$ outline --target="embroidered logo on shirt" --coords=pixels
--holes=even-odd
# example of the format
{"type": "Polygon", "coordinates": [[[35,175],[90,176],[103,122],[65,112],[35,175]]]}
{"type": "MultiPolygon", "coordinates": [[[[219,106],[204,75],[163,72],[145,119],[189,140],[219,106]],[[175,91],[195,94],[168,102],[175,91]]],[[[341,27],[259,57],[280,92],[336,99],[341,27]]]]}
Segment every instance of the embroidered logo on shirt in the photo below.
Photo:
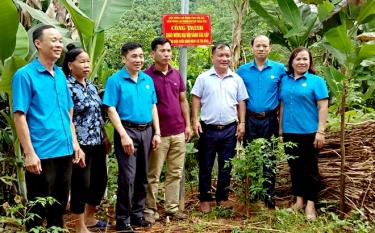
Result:
{"type": "Polygon", "coordinates": [[[307,87],[307,83],[302,83],[303,88],[304,87],[307,87]]]}
{"type": "Polygon", "coordinates": [[[150,89],[150,85],[147,84],[146,87],[146,89],[150,89]]]}

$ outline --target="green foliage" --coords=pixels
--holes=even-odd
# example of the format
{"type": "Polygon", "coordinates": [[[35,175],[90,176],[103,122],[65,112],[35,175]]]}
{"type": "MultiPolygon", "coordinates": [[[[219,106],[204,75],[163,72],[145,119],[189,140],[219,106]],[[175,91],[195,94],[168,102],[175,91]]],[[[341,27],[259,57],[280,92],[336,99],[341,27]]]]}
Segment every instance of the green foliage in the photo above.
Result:
{"type": "MultiPolygon", "coordinates": [[[[236,193],[240,198],[243,203],[247,203],[248,200],[254,200],[265,197],[266,191],[263,187],[264,182],[270,182],[265,178],[263,169],[266,167],[276,172],[277,167],[276,165],[280,162],[286,161],[288,158],[284,151],[284,146],[291,147],[293,143],[279,143],[277,138],[274,137],[269,140],[262,138],[254,140],[244,148],[240,150],[238,154],[232,159],[232,176],[235,183],[234,187],[236,193]],[[245,184],[247,177],[249,180],[249,184],[245,184]],[[249,187],[245,186],[249,185],[249,187]]],[[[231,164],[227,164],[228,167],[231,164]]]]}
{"type": "Polygon", "coordinates": [[[0,27],[2,31],[0,38],[0,63],[3,63],[5,59],[12,55],[16,44],[16,36],[19,22],[18,17],[18,13],[16,8],[12,0],[2,0],[0,3],[0,27]]]}
{"type": "Polygon", "coordinates": [[[102,67],[105,55],[104,44],[104,37],[105,39],[104,31],[115,24],[127,8],[131,7],[131,0],[103,0],[99,1],[87,0],[83,0],[79,2],[79,8],[70,0],[60,0],[64,5],[72,16],[73,23],[77,27],[81,42],[82,47],[87,51],[90,57],[93,69],[90,75],[91,80],[99,73],[102,67]]]}
{"type": "Polygon", "coordinates": [[[104,60],[108,64],[108,68],[113,72],[123,67],[120,51],[123,44],[130,41],[138,42],[142,44],[145,55],[145,63],[144,68],[146,68],[152,64],[152,59],[150,55],[151,50],[150,46],[151,42],[157,35],[156,33],[150,25],[139,28],[135,28],[129,27],[122,28],[118,25],[109,30],[106,35],[105,46],[107,52],[104,60]]]}
{"type": "MultiPolygon", "coordinates": [[[[27,222],[41,217],[35,214],[28,211],[38,204],[44,207],[51,206],[56,203],[58,203],[57,200],[51,197],[39,197],[34,201],[29,201],[26,207],[24,204],[20,196],[16,195],[13,201],[14,204],[10,205],[7,201],[2,204],[2,209],[5,214],[0,216],[0,222],[5,224],[5,232],[25,232],[24,226],[27,222]]],[[[28,232],[39,233],[49,233],[70,232],[66,229],[63,229],[59,227],[54,227],[46,228],[42,226],[37,227],[33,228],[28,232]]]]}

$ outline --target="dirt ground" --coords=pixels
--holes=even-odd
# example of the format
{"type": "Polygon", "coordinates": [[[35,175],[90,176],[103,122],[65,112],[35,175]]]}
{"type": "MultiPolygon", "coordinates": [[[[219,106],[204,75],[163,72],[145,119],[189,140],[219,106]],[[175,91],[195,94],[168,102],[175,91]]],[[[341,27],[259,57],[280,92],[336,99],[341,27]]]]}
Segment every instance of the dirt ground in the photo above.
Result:
{"type": "MultiPolygon", "coordinates": [[[[217,207],[215,202],[210,203],[212,212],[203,215],[199,210],[199,202],[196,191],[193,191],[185,196],[185,212],[189,217],[183,221],[177,221],[166,219],[163,212],[163,208],[161,205],[158,211],[160,215],[160,219],[149,229],[144,230],[140,229],[136,229],[136,232],[149,232],[162,233],[166,232],[175,233],[203,232],[207,233],[211,232],[220,233],[232,232],[236,229],[241,230],[245,224],[243,223],[254,215],[256,215],[258,210],[264,208],[262,203],[252,204],[247,208],[237,200],[236,196],[232,193],[229,199],[231,201],[233,208],[229,209],[224,209],[221,207],[217,207]]],[[[89,229],[93,232],[106,232],[110,233],[115,232],[115,222],[113,210],[113,207],[101,209],[98,214],[102,220],[106,220],[111,226],[104,229],[89,229]]],[[[74,233],[74,222],[69,212],[66,216],[66,225],[70,232],[74,233]]],[[[278,199],[276,204],[280,209],[288,206],[290,202],[278,199]]],[[[259,230],[263,230],[267,231],[267,229],[262,229],[261,225],[259,225],[259,230]]]]}

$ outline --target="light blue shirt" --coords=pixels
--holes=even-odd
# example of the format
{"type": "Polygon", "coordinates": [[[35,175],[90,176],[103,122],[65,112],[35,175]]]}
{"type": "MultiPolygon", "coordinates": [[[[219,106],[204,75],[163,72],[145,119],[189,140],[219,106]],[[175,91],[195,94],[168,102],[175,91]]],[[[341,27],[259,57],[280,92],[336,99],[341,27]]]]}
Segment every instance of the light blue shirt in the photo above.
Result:
{"type": "Polygon", "coordinates": [[[284,65],[280,63],[267,59],[263,69],[260,71],[256,65],[255,61],[245,64],[239,67],[237,71],[238,75],[242,78],[244,82],[249,96],[249,100],[247,102],[247,109],[252,112],[265,112],[273,110],[279,106],[279,87],[281,79],[286,73],[284,65]]]}
{"type": "Polygon", "coordinates": [[[319,112],[317,104],[317,101],[328,98],[328,90],[325,81],[322,77],[310,73],[306,73],[296,81],[292,75],[286,76],[282,79],[281,86],[280,96],[283,103],[282,128],[283,133],[305,134],[317,132],[319,119],[319,112]]]}
{"type": "Polygon", "coordinates": [[[224,125],[231,123],[237,120],[237,106],[239,102],[247,99],[248,95],[244,83],[240,77],[229,69],[227,75],[221,79],[217,74],[214,68],[211,69],[203,73],[198,76],[192,89],[191,94],[201,98],[201,111],[200,116],[201,120],[207,124],[224,125]]]}
{"type": "Polygon", "coordinates": [[[103,104],[110,107],[115,107],[121,120],[127,121],[138,124],[148,123],[152,121],[152,105],[157,103],[157,100],[154,85],[152,78],[142,71],[139,71],[137,81],[133,80],[126,69],[124,67],[110,77],[109,77],[106,83],[105,92],[103,99],[103,104]]]}
{"type": "Polygon", "coordinates": [[[52,76],[40,62],[37,58],[30,63],[19,69],[15,74],[12,81],[13,105],[13,112],[21,112],[25,114],[29,129],[31,141],[34,149],[40,159],[47,159],[70,155],[73,153],[72,135],[70,125],[71,122],[69,112],[69,110],[74,106],[67,85],[65,76],[60,68],[54,65],[54,76],[52,76]]]}

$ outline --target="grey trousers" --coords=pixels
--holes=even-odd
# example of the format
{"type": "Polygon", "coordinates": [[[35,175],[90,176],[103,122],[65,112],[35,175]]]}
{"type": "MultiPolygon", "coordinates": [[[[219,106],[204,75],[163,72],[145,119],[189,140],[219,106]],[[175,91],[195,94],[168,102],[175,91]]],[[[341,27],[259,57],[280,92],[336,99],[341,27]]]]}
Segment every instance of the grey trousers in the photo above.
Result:
{"type": "Polygon", "coordinates": [[[116,215],[116,225],[122,225],[131,223],[131,219],[135,219],[143,217],[143,212],[145,208],[145,204],[147,191],[147,177],[149,158],[150,158],[151,142],[153,134],[151,126],[143,130],[131,128],[125,126],[125,130],[132,139],[134,144],[135,151],[134,155],[129,155],[124,152],[119,134],[115,132],[114,137],[115,153],[117,158],[119,171],[118,172],[118,187],[117,192],[116,215]]]}

